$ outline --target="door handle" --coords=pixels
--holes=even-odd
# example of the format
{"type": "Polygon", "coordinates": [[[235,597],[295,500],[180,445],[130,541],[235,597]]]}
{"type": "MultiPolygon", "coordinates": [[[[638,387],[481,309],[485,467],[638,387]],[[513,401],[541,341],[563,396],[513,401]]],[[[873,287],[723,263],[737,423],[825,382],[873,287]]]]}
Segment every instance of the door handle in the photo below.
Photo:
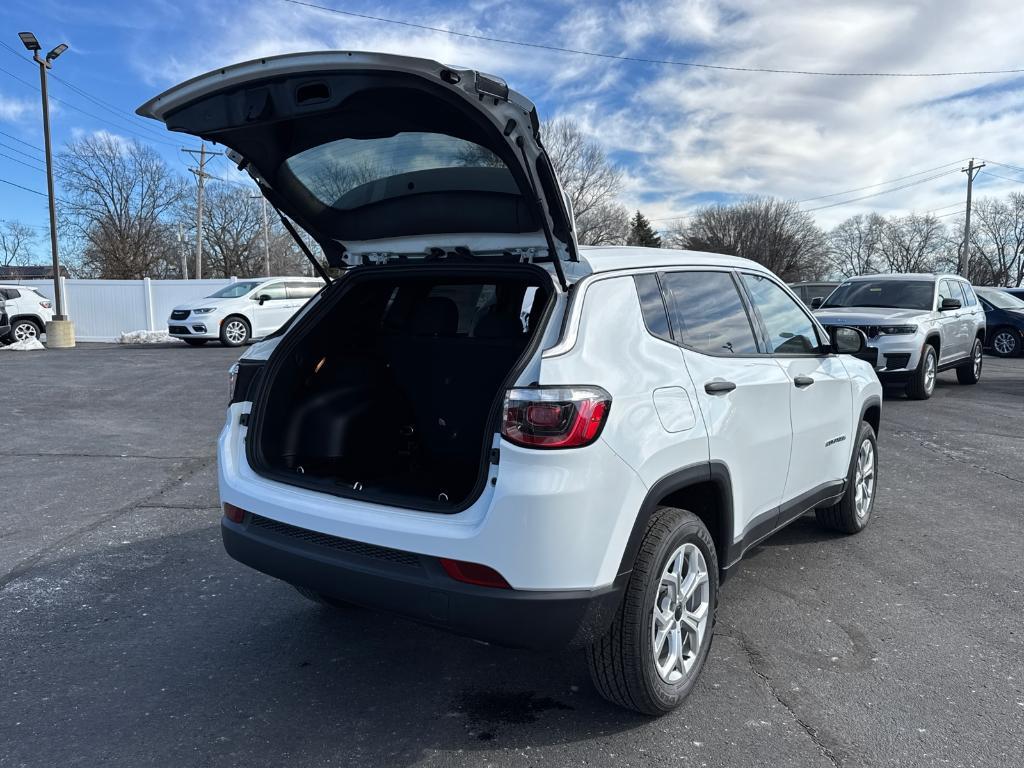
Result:
{"type": "Polygon", "coordinates": [[[799,375],[794,378],[794,385],[800,388],[804,388],[814,384],[815,381],[812,377],[803,375],[799,375]]]}
{"type": "Polygon", "coordinates": [[[709,394],[724,394],[732,391],[736,389],[736,384],[728,381],[717,380],[708,382],[705,385],[705,391],[709,394]]]}

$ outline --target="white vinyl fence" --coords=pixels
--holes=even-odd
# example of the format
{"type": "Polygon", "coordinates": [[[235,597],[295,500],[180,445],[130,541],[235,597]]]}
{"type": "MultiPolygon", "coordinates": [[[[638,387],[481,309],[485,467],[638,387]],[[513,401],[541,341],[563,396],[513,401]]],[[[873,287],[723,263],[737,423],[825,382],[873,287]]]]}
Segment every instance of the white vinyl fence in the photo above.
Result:
{"type": "MultiPolygon", "coordinates": [[[[62,279],[65,310],[74,324],[76,337],[80,341],[115,341],[122,332],[142,330],[166,330],[168,317],[173,306],[207,296],[236,279],[170,280],[143,279],[139,280],[62,279]]],[[[18,284],[35,288],[53,300],[53,280],[37,280],[1,281],[9,285],[18,284]]]]}

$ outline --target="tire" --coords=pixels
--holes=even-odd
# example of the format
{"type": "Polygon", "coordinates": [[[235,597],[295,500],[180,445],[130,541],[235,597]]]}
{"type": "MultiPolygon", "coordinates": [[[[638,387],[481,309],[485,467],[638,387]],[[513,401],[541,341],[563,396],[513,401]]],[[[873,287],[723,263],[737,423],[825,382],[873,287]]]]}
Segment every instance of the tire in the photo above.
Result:
{"type": "Polygon", "coordinates": [[[208,339],[194,339],[186,338],[182,340],[187,344],[191,346],[202,346],[207,343],[208,339]]]}
{"type": "Polygon", "coordinates": [[[38,324],[29,319],[20,319],[12,322],[8,337],[11,343],[31,339],[38,339],[42,333],[42,330],[38,324]]]}
{"type": "Polygon", "coordinates": [[[248,342],[251,336],[251,329],[247,320],[240,316],[234,315],[227,318],[222,322],[219,335],[221,343],[225,346],[230,347],[236,347],[241,346],[248,342]]]}
{"type": "Polygon", "coordinates": [[[655,512],[648,524],[618,611],[608,631],[586,650],[592,679],[599,693],[611,703],[648,715],[662,715],[678,707],[691,692],[706,660],[713,636],[718,598],[718,562],[713,541],[702,521],[691,512],[663,506],[655,512]],[[669,581],[681,574],[683,585],[694,579],[690,600],[684,603],[675,602],[669,581]],[[691,631],[680,619],[687,616],[691,618],[691,631]]]}
{"type": "Polygon", "coordinates": [[[906,392],[909,399],[918,400],[925,400],[931,397],[934,391],[937,373],[938,359],[936,349],[930,343],[926,343],[922,350],[922,355],[918,366],[906,387],[906,392]]]}
{"type": "Polygon", "coordinates": [[[957,367],[956,371],[958,382],[963,385],[971,385],[976,384],[980,381],[983,364],[983,345],[981,339],[976,338],[972,350],[970,362],[957,367]]]}
{"type": "Polygon", "coordinates": [[[292,584],[296,591],[304,597],[311,601],[320,605],[335,608],[350,608],[354,607],[352,604],[324,595],[306,587],[295,584],[292,584]]]}
{"type": "Polygon", "coordinates": [[[815,514],[819,524],[828,529],[842,533],[855,534],[866,528],[870,520],[874,502],[877,495],[877,439],[873,428],[868,422],[861,422],[857,435],[847,479],[845,492],[841,500],[832,506],[815,509],[815,514]]]}
{"type": "Polygon", "coordinates": [[[1012,357],[1021,354],[1022,346],[1021,333],[1015,329],[1008,327],[1001,327],[994,330],[991,335],[991,348],[994,355],[1001,357],[1012,357]]]}

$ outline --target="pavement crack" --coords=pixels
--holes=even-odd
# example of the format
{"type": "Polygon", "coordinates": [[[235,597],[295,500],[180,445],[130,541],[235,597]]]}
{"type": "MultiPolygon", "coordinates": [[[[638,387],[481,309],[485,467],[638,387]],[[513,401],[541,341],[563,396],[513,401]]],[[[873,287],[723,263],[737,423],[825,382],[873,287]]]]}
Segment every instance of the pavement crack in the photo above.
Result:
{"type": "Polygon", "coordinates": [[[973,463],[954,451],[943,447],[910,431],[896,431],[892,433],[894,437],[905,437],[911,439],[927,451],[940,455],[950,460],[981,472],[999,477],[1024,486],[1024,480],[1004,473],[986,466],[973,463]]]}
{"type": "Polygon", "coordinates": [[[719,636],[731,639],[738,645],[745,655],[751,672],[762,682],[769,693],[790,715],[798,726],[812,742],[823,757],[831,763],[834,768],[840,768],[841,763],[834,751],[823,742],[816,729],[798,715],[791,705],[779,692],[768,675],[760,668],[764,665],[763,658],[759,651],[750,644],[742,633],[731,628],[729,632],[716,632],[719,636]]]}
{"type": "Polygon", "coordinates": [[[152,493],[115,509],[85,526],[72,531],[15,564],[6,574],[0,577],[0,591],[4,590],[8,585],[32,570],[39,562],[49,554],[60,549],[76,538],[91,532],[172,490],[178,485],[189,480],[206,467],[208,458],[190,460],[191,465],[184,468],[180,475],[175,476],[164,483],[152,493]]]}

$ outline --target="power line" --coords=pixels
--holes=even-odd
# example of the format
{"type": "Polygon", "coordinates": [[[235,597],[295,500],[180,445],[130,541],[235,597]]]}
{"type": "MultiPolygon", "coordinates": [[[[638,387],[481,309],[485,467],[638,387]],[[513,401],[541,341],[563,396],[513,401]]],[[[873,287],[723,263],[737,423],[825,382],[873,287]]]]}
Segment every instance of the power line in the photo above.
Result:
{"type": "Polygon", "coordinates": [[[892,179],[868,185],[861,187],[800,200],[794,201],[799,204],[853,193],[880,186],[886,185],[918,176],[944,169],[952,165],[959,165],[962,161],[958,160],[951,163],[947,163],[939,166],[892,179]]]}
{"type": "Polygon", "coordinates": [[[44,193],[32,189],[6,179],[0,178],[0,182],[1,182],[20,189],[40,196],[44,198],[48,196],[44,193]]]}
{"type": "MultiPolygon", "coordinates": [[[[100,121],[112,126],[117,130],[132,133],[138,138],[148,141],[157,142],[171,146],[178,147],[175,143],[148,135],[126,126],[122,126],[115,123],[110,119],[98,116],[71,103],[50,94],[51,100],[83,114],[95,120],[100,121]]],[[[27,86],[38,92],[39,87],[21,78],[3,67],[0,67],[0,71],[27,86]]]]}
{"type": "Polygon", "coordinates": [[[17,137],[7,133],[3,131],[0,131],[0,135],[2,135],[21,144],[37,150],[41,153],[43,152],[42,147],[32,144],[21,139],[17,137]]]}
{"type": "Polygon", "coordinates": [[[1001,163],[1000,162],[986,159],[988,163],[1002,167],[1008,168],[1017,172],[1024,173],[1024,168],[1017,166],[1009,164],[1001,163]]]}
{"type": "Polygon", "coordinates": [[[1024,180],[1011,178],[992,173],[991,171],[986,171],[981,175],[989,176],[1006,181],[1020,184],[1024,184],[1024,180]]]}
{"type": "Polygon", "coordinates": [[[736,72],[837,77],[894,77],[903,78],[1011,74],[1024,72],[1024,68],[997,70],[898,73],[894,72],[839,72],[760,67],[746,67],[719,65],[697,62],[629,56],[522,41],[464,32],[401,20],[376,16],[319,5],[301,0],[282,0],[294,5],[356,18],[407,27],[458,37],[488,42],[612,60],[736,72]]]}
{"type": "Polygon", "coordinates": [[[0,147],[1,147],[9,151],[15,152],[37,162],[41,161],[41,158],[24,151],[5,143],[5,142],[0,141],[0,147]]]}
{"type": "Polygon", "coordinates": [[[0,152],[0,157],[6,158],[8,160],[18,163],[31,169],[36,171],[43,172],[46,170],[42,167],[37,165],[30,164],[30,163],[11,156],[6,154],[7,153],[0,152]]]}
{"type": "Polygon", "coordinates": [[[812,212],[845,205],[867,199],[887,194],[931,181],[960,171],[954,168],[953,170],[945,171],[926,178],[869,194],[809,209],[804,209],[805,212],[812,212]]]}

